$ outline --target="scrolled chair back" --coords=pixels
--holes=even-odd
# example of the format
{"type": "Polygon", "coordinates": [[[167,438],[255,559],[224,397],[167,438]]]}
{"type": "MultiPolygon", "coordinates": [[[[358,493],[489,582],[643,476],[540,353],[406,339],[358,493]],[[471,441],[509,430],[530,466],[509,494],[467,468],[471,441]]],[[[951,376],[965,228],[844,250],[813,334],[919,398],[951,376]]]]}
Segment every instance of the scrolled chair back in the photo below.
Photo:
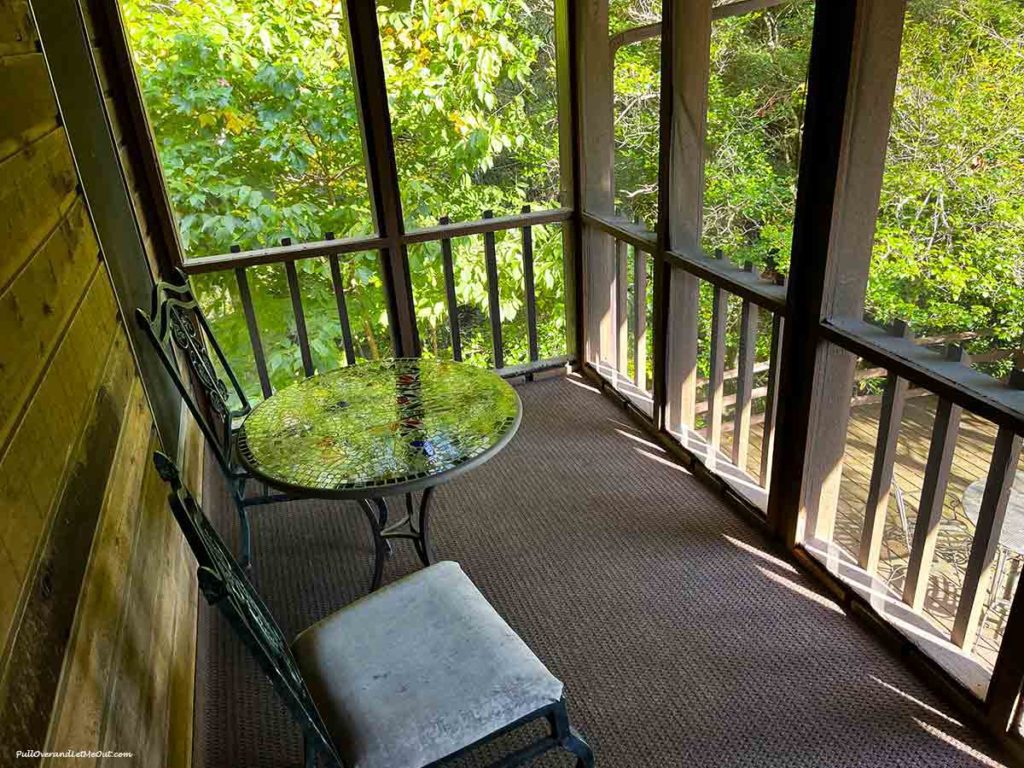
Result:
{"type": "Polygon", "coordinates": [[[235,466],[232,455],[232,432],[234,420],[249,414],[251,407],[239,382],[209,326],[194,296],[186,276],[180,270],[176,270],[177,283],[159,281],[153,288],[150,312],[136,308],[136,320],[157,351],[163,365],[214,451],[221,466],[229,475],[234,474],[235,466]],[[202,407],[183,380],[173,352],[174,347],[180,350],[192,374],[193,383],[200,389],[207,408],[202,407]],[[210,354],[211,348],[231,384],[230,389],[220,376],[210,354]],[[230,404],[232,394],[237,397],[240,407],[232,411],[230,404]]]}
{"type": "Polygon", "coordinates": [[[170,486],[169,503],[175,518],[197,561],[199,586],[208,603],[218,608],[239,635],[303,730],[307,746],[328,760],[330,765],[341,768],[342,762],[333,745],[284,636],[267,607],[191,493],[182,485],[178,468],[168,457],[156,451],[153,458],[158,473],[170,486]]]}

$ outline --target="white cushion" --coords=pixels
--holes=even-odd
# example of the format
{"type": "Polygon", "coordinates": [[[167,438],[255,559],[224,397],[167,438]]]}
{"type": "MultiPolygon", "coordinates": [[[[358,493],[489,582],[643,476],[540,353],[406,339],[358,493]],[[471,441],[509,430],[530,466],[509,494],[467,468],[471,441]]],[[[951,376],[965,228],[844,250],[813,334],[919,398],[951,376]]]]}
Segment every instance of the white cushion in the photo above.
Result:
{"type": "Polygon", "coordinates": [[[561,698],[563,686],[484,598],[456,562],[441,562],[408,576],[340,610],[301,633],[293,643],[293,651],[320,712],[344,761],[352,768],[419,768],[472,744],[561,698]]]}

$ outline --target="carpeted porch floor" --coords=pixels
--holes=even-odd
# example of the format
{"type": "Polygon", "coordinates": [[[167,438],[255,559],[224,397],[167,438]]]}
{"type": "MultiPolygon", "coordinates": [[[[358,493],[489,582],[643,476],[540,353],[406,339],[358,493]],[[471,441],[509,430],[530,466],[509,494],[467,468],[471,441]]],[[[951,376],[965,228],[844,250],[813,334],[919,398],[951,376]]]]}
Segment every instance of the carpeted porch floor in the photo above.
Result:
{"type": "MultiPolygon", "coordinates": [[[[438,489],[431,514],[437,556],[458,561],[492,603],[565,684],[573,721],[594,747],[600,768],[711,766],[972,766],[1001,764],[998,753],[912,675],[899,660],[772,551],[760,534],[644,437],[615,406],[580,379],[559,377],[518,386],[525,412],[518,436],[489,463],[438,489]]],[[[289,636],[362,594],[369,583],[371,558],[369,530],[355,504],[307,502],[253,510],[254,582],[289,636]]],[[[205,768],[301,765],[301,737],[283,707],[222,617],[201,605],[197,681],[196,765],[205,768]]],[[[205,506],[222,530],[236,536],[234,513],[215,465],[207,464],[205,506]]],[[[417,566],[412,547],[400,542],[384,573],[386,582],[417,566]]],[[[568,756],[550,754],[537,765],[572,766],[568,756]]],[[[459,764],[484,765],[501,753],[493,750],[459,764]]]]}

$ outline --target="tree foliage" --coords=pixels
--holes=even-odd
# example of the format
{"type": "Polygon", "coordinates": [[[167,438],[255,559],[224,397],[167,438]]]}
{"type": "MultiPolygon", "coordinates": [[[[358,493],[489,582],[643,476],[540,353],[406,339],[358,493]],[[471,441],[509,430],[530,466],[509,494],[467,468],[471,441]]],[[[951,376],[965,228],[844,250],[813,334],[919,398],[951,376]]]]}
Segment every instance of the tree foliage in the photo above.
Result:
{"type": "MultiPolygon", "coordinates": [[[[373,232],[343,5],[332,0],[165,0],[122,0],[141,81],[186,252],[193,256],[269,245],[286,236],[298,241],[373,232]]],[[[985,338],[974,346],[1020,346],[1024,317],[1024,16],[1018,0],[911,0],[908,13],[867,297],[868,312],[880,320],[908,319],[920,335],[969,331],[985,338]]],[[[432,226],[444,214],[456,221],[477,219],[486,208],[501,214],[559,204],[553,0],[383,0],[377,7],[406,227],[432,226]]],[[[714,22],[705,173],[703,245],[736,261],[788,269],[814,3],[795,0],[770,9],[714,22]]],[[[620,47],[615,58],[615,202],[621,212],[653,226],[656,218],[660,41],[656,38],[620,47]]],[[[388,353],[388,335],[376,253],[343,257],[343,279],[361,357],[388,353]]],[[[283,269],[250,269],[275,382],[291,380],[300,369],[283,269]]],[[[487,361],[490,344],[481,238],[454,241],[459,314],[468,358],[487,361]]],[[[439,247],[436,243],[410,248],[417,316],[426,354],[450,355],[439,247]]],[[[542,356],[564,349],[563,261],[558,227],[535,231],[542,356]]],[[[333,367],[341,361],[340,336],[326,261],[311,258],[298,264],[317,367],[333,367]]],[[[518,232],[497,236],[507,360],[525,360],[522,271],[518,232]]],[[[249,361],[251,354],[230,275],[203,280],[202,296],[234,360],[249,361]]],[[[611,32],[660,20],[658,0],[611,0],[611,32]]],[[[706,335],[711,299],[705,290],[701,306],[706,335]]],[[[769,335],[763,330],[758,346],[765,357],[769,335]]],[[[735,307],[729,338],[735,347],[735,307]]],[[[245,380],[256,388],[249,362],[245,380]]]]}

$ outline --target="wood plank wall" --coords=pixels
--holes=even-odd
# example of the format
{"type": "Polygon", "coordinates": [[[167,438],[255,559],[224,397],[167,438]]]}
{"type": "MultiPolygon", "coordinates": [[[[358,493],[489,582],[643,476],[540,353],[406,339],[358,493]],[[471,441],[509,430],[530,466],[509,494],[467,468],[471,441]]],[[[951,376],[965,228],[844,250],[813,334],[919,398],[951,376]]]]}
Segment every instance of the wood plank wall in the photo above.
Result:
{"type": "MultiPolygon", "coordinates": [[[[0,0],[0,390],[0,667],[0,766],[33,764],[14,757],[17,749],[133,751],[138,765],[184,766],[190,764],[194,674],[196,591],[193,563],[166,505],[165,490],[148,457],[157,444],[153,421],[86,207],[25,0],[0,0]]],[[[54,765],[95,765],[103,759],[53,760],[54,765]]]]}

